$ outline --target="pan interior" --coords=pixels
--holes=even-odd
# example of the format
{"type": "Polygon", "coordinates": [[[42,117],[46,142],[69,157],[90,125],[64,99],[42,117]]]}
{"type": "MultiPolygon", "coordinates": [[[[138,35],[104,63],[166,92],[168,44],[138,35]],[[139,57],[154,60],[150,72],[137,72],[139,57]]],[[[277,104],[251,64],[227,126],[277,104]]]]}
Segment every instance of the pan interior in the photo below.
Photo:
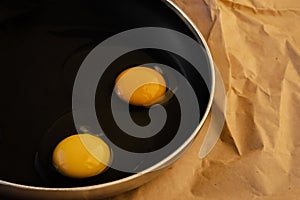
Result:
{"type": "MultiPolygon", "coordinates": [[[[72,89],[76,74],[83,60],[93,48],[107,38],[122,31],[140,27],[163,27],[179,31],[193,38],[193,34],[181,19],[161,1],[140,1],[136,0],[118,1],[92,1],[76,0],[71,1],[47,0],[42,1],[0,1],[0,9],[6,10],[0,15],[0,43],[1,69],[0,90],[2,94],[0,101],[1,110],[0,121],[0,180],[32,186],[53,187],[72,187],[93,185],[113,181],[133,175],[110,168],[101,175],[89,179],[77,180],[64,177],[54,171],[49,160],[52,150],[61,139],[76,132],[72,116],[72,89]]],[[[201,113],[200,121],[207,107],[209,99],[209,93],[203,79],[186,60],[170,52],[153,49],[144,49],[127,53],[112,63],[99,83],[96,98],[96,106],[97,114],[104,113],[110,116],[110,109],[106,106],[110,98],[114,78],[123,70],[129,67],[145,63],[160,63],[165,64],[175,69],[187,78],[195,91],[197,96],[201,113]]],[[[173,137],[172,129],[176,130],[176,125],[180,117],[180,112],[177,108],[179,103],[173,100],[164,107],[172,114],[163,130],[160,137],[150,139],[146,146],[141,143],[132,143],[129,138],[118,137],[112,138],[114,142],[126,149],[139,152],[153,151],[164,145],[173,137]]],[[[131,115],[136,124],[145,125],[150,121],[145,108],[131,107],[131,115]]],[[[113,120],[99,117],[99,122],[105,131],[115,133],[119,131],[113,120]]],[[[169,155],[162,155],[154,161],[149,162],[148,167],[160,161],[169,155]]],[[[191,127],[186,132],[187,139],[196,127],[191,127]]],[[[209,63],[205,67],[209,68],[209,63]]]]}

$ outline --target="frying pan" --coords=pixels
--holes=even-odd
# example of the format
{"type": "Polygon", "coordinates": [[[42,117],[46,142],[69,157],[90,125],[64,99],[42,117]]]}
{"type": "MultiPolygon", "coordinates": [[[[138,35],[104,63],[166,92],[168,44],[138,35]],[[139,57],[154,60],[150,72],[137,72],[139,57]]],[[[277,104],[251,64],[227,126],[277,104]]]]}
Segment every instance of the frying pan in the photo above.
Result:
{"type": "MultiPolygon", "coordinates": [[[[187,16],[171,1],[142,1],[134,0],[120,1],[114,0],[105,2],[97,0],[86,1],[82,0],[64,1],[52,0],[32,1],[1,1],[0,6],[1,11],[0,22],[0,31],[1,73],[0,88],[5,98],[1,98],[0,137],[0,153],[1,157],[0,176],[0,196],[29,199],[80,199],[84,198],[89,199],[103,198],[121,193],[137,187],[149,181],[163,171],[166,166],[178,158],[193,140],[206,119],[212,103],[214,87],[214,70],[209,50],[200,32],[187,16]],[[150,170],[141,170],[135,173],[124,172],[110,168],[99,176],[84,180],[71,180],[55,173],[50,167],[48,158],[58,141],[77,131],[72,118],[72,91],[75,78],[81,64],[90,51],[97,45],[109,37],[127,30],[143,27],[159,27],[174,30],[184,34],[197,41],[205,51],[201,53],[208,58],[203,66],[209,73],[209,85],[205,84],[203,77],[195,72],[192,65],[184,59],[170,52],[151,49],[138,50],[119,57],[110,67],[102,83],[113,83],[115,75],[128,67],[143,63],[162,62],[180,72],[190,82],[197,96],[200,115],[197,125],[186,129],[186,137],[172,151],[149,164],[150,170]]],[[[117,137],[112,140],[126,149],[141,152],[148,150],[153,151],[168,142],[178,121],[178,113],[172,115],[162,131],[171,133],[149,141],[150,146],[139,144],[132,145],[127,138],[117,137]]],[[[132,117],[137,124],[146,124],[148,119],[139,108],[132,108],[132,117]]],[[[110,115],[106,108],[108,92],[97,96],[99,109],[110,115]]],[[[99,119],[100,123],[106,125],[108,131],[118,132],[115,124],[107,119],[99,119]]],[[[173,112],[177,104],[173,101],[165,107],[167,111],[173,112]]],[[[170,35],[170,40],[177,40],[170,35]]],[[[114,86],[108,84],[108,89],[114,86]]]]}

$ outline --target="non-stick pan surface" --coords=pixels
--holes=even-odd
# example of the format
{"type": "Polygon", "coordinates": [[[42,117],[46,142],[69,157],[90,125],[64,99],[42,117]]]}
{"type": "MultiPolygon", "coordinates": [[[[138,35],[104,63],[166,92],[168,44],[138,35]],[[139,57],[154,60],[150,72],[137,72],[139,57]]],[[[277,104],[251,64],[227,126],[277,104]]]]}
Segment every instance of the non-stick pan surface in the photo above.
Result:
{"type": "MultiPolygon", "coordinates": [[[[103,1],[97,0],[63,0],[37,0],[19,1],[0,1],[0,75],[0,89],[1,93],[0,104],[0,180],[25,185],[47,187],[73,187],[94,185],[113,181],[130,176],[131,174],[109,168],[106,172],[93,178],[78,180],[66,178],[56,172],[52,167],[50,158],[54,147],[61,139],[76,132],[72,116],[72,88],[78,69],[88,53],[97,45],[107,38],[123,31],[141,27],[163,27],[178,31],[196,39],[185,23],[166,5],[160,1],[118,0],[103,1]]],[[[158,136],[149,138],[147,142],[136,141],[124,135],[115,123],[108,105],[113,87],[115,77],[124,69],[145,63],[163,63],[175,69],[187,78],[195,91],[199,102],[200,115],[199,123],[209,104],[210,95],[202,77],[184,58],[169,52],[155,49],[143,49],[128,53],[118,58],[108,69],[99,84],[99,91],[96,96],[96,110],[106,114],[106,118],[98,118],[99,122],[107,133],[114,133],[111,139],[119,146],[129,151],[140,152],[154,151],[167,144],[173,137],[180,119],[180,109],[178,109],[178,102],[174,99],[164,106],[168,114],[168,120],[158,136]]],[[[131,106],[131,113],[133,120],[140,125],[145,125],[150,122],[146,109],[131,106]]],[[[186,139],[192,134],[196,127],[189,127],[186,131],[186,139]]],[[[148,165],[150,166],[164,159],[167,155],[163,155],[148,165]]],[[[210,66],[208,62],[203,66],[210,70],[210,66]]],[[[177,147],[185,142],[181,141],[177,147]]]]}

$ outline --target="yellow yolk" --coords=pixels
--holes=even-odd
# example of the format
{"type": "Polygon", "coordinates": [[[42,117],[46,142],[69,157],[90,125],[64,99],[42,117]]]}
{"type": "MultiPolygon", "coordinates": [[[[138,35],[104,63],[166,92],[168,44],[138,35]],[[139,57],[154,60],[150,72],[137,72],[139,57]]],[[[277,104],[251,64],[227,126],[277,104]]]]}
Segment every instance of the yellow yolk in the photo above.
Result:
{"type": "Polygon", "coordinates": [[[97,137],[89,134],[77,134],[68,137],[61,141],[56,147],[53,153],[53,163],[57,170],[62,174],[69,177],[74,178],[85,178],[94,176],[104,171],[110,161],[110,151],[108,145],[104,141],[97,137]]]}
{"type": "Polygon", "coordinates": [[[136,67],[130,68],[126,70],[119,74],[115,81],[115,90],[119,97],[125,101],[133,105],[140,106],[149,106],[157,103],[162,100],[166,91],[166,84],[165,80],[161,74],[155,70],[147,67],[140,66],[136,67]]]}

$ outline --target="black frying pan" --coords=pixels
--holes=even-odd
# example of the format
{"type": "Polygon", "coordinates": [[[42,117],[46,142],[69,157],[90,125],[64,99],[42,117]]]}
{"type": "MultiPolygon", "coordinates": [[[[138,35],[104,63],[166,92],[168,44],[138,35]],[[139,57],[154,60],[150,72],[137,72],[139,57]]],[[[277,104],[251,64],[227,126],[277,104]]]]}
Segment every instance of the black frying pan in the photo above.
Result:
{"type": "MultiPolygon", "coordinates": [[[[126,30],[142,27],[161,27],[179,31],[196,40],[194,33],[178,15],[165,4],[160,1],[118,0],[103,1],[92,0],[88,1],[84,0],[39,0],[17,1],[0,1],[0,49],[1,67],[0,90],[2,94],[0,101],[1,110],[0,121],[0,180],[11,183],[38,187],[55,188],[63,188],[89,186],[115,181],[134,175],[110,168],[102,174],[88,179],[78,180],[67,178],[57,173],[53,168],[50,160],[53,149],[60,140],[76,132],[72,116],[72,90],[77,71],[88,53],[97,45],[109,37],[126,30]]],[[[143,49],[128,53],[120,57],[112,63],[100,81],[96,98],[96,111],[105,113],[108,117],[104,119],[98,118],[99,122],[107,132],[119,133],[111,138],[116,144],[127,150],[139,152],[153,151],[165,145],[173,138],[177,128],[176,124],[180,123],[180,109],[178,109],[178,102],[174,99],[164,106],[168,114],[168,119],[161,133],[145,142],[134,141],[129,137],[122,135],[112,118],[108,105],[115,77],[126,68],[146,63],[162,63],[172,67],[185,76],[192,86],[197,96],[201,112],[199,124],[209,106],[210,95],[208,89],[201,76],[187,60],[171,52],[154,49],[143,49]]],[[[146,125],[149,121],[147,109],[131,106],[131,116],[138,125],[146,125]]],[[[151,166],[164,159],[167,155],[162,155],[147,166],[151,166]]],[[[196,127],[190,127],[186,132],[186,139],[192,134],[196,127]]],[[[211,71],[211,64],[207,62],[205,67],[211,71]]],[[[178,146],[186,142],[181,140],[178,146]]]]}

